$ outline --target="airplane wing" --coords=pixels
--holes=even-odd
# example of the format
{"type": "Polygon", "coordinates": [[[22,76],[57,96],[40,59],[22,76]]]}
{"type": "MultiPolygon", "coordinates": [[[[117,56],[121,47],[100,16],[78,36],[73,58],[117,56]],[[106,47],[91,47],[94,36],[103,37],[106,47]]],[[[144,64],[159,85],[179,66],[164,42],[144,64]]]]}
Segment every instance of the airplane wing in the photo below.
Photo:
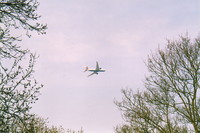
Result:
{"type": "Polygon", "coordinates": [[[99,66],[97,61],[96,64],[96,70],[99,70],[99,66]]]}
{"type": "Polygon", "coordinates": [[[92,74],[97,74],[94,72],[89,75],[88,76],[88,77],[94,75],[92,74]]]}

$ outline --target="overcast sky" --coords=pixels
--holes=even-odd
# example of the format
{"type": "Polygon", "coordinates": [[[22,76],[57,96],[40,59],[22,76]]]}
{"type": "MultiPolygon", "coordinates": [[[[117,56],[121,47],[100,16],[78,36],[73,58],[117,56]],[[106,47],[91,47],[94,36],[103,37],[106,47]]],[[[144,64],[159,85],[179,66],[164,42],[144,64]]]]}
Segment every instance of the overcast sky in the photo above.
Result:
{"type": "Polygon", "coordinates": [[[51,125],[62,126],[66,129],[68,128],[77,130],[82,127],[86,133],[112,133],[114,126],[122,123],[121,113],[113,102],[115,98],[120,101],[121,95],[120,89],[130,87],[135,91],[144,89],[143,84],[144,79],[148,72],[144,63],[151,52],[155,52],[159,47],[164,48],[167,42],[166,39],[175,40],[181,35],[188,33],[191,38],[198,37],[200,30],[200,4],[199,0],[56,0],[37,0],[41,3],[37,13],[42,15],[40,21],[48,24],[47,35],[36,35],[34,32],[32,38],[25,38],[22,43],[40,56],[36,62],[35,71],[35,78],[44,85],[41,91],[42,94],[36,104],[33,105],[32,111],[45,118],[48,117],[51,125]],[[100,66],[107,71],[87,78],[88,72],[83,73],[85,66],[94,67],[97,60],[100,66]]]}

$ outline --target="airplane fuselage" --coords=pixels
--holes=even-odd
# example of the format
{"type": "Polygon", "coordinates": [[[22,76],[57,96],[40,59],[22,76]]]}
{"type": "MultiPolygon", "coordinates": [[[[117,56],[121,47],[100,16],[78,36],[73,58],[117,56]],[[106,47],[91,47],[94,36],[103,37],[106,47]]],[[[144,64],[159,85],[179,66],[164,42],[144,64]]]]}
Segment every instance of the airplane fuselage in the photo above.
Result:
{"type": "Polygon", "coordinates": [[[101,72],[105,72],[106,71],[102,69],[101,71],[101,69],[99,70],[91,69],[87,70],[95,73],[101,72]]]}
{"type": "Polygon", "coordinates": [[[98,74],[98,72],[105,72],[105,70],[100,68],[98,64],[98,62],[96,62],[96,69],[89,69],[87,66],[84,72],[88,71],[93,72],[89,75],[88,76],[88,77],[94,74],[98,74]]]}

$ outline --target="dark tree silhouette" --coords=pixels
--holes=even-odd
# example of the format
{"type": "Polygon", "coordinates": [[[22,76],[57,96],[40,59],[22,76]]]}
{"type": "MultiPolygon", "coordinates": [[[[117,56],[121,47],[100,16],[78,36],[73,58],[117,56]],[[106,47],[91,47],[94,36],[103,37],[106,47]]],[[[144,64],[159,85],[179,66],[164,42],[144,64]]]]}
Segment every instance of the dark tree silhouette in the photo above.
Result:
{"type": "Polygon", "coordinates": [[[0,5],[0,132],[6,132],[13,133],[20,132],[28,127],[26,122],[33,116],[29,112],[32,104],[38,99],[39,89],[43,86],[38,84],[33,75],[34,71],[33,67],[36,59],[36,55],[27,50],[22,49],[21,47],[16,44],[16,42],[20,41],[20,38],[15,36],[11,35],[11,30],[20,28],[25,29],[28,36],[30,37],[29,31],[36,31],[39,33],[44,34],[47,26],[33,21],[38,19],[40,16],[37,15],[36,11],[39,4],[36,0],[1,0],[0,5]],[[23,127],[16,127],[16,125],[23,125],[23,127]]]}
{"type": "Polygon", "coordinates": [[[193,42],[187,37],[180,37],[180,40],[176,41],[168,41],[167,49],[163,50],[158,50],[158,53],[154,55],[150,55],[148,58],[147,66],[151,75],[146,78],[145,83],[146,91],[141,91],[135,94],[133,93],[132,89],[122,90],[123,98],[121,102],[115,101],[116,104],[122,112],[125,119],[128,124],[130,129],[136,132],[150,132],[173,133],[178,132],[182,133],[192,131],[196,133],[200,133],[200,95],[199,91],[200,87],[200,38],[196,38],[193,42]]]}

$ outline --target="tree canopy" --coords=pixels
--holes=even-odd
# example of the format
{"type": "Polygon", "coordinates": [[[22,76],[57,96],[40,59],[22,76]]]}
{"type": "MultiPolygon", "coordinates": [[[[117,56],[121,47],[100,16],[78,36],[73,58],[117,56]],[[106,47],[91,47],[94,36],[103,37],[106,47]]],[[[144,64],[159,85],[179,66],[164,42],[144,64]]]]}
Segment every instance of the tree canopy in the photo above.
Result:
{"type": "MultiPolygon", "coordinates": [[[[189,37],[182,37],[182,35],[178,41],[172,41],[168,40],[167,48],[164,50],[159,49],[157,53],[153,54],[148,57],[147,66],[151,76],[146,77],[145,84],[146,91],[138,91],[138,93],[134,93],[131,89],[126,89],[122,90],[123,97],[121,101],[115,101],[116,104],[122,112],[124,118],[128,125],[127,131],[133,130],[135,132],[143,132],[145,133],[150,132],[173,133],[178,132],[182,133],[191,132],[199,133],[200,131],[200,66],[200,37],[196,38],[193,42],[189,37]]],[[[124,126],[118,126],[115,132],[124,130],[124,126]]]]}
{"type": "Polygon", "coordinates": [[[0,3],[0,23],[1,23],[7,28],[13,27],[15,28],[19,28],[21,27],[28,31],[30,30],[32,31],[34,30],[40,33],[45,33],[47,26],[45,25],[34,21],[38,20],[39,17],[40,19],[40,15],[37,14],[37,9],[39,5],[40,4],[36,1],[38,0],[2,0],[0,3]]]}
{"type": "Polygon", "coordinates": [[[40,15],[37,14],[37,10],[39,3],[35,0],[1,0],[0,5],[0,132],[11,133],[65,133],[63,132],[72,133],[83,133],[82,129],[78,131],[70,130],[64,130],[62,127],[48,126],[48,121],[34,114],[30,113],[31,105],[37,101],[40,94],[40,89],[44,86],[37,82],[37,81],[34,77],[34,67],[37,55],[33,53],[28,49],[24,49],[16,43],[21,40],[20,35],[16,36],[12,35],[12,30],[16,30],[20,29],[25,30],[28,37],[31,37],[30,31],[35,31],[41,34],[45,34],[46,28],[47,30],[47,25],[38,22],[40,15]]]}
{"type": "Polygon", "coordinates": [[[36,10],[39,4],[36,0],[2,0],[0,3],[0,132],[8,132],[12,133],[21,132],[27,128],[27,121],[33,116],[29,112],[31,108],[31,104],[38,100],[38,96],[40,93],[39,89],[44,85],[39,85],[33,75],[34,71],[34,67],[35,61],[37,57],[36,55],[32,53],[27,49],[22,49],[17,43],[21,39],[17,36],[12,36],[10,30],[13,29],[17,29],[21,28],[26,30],[29,37],[28,31],[36,31],[40,33],[45,33],[46,25],[38,23],[34,23],[40,16],[36,14],[36,10]],[[17,127],[16,125],[22,125],[17,127]]]}

